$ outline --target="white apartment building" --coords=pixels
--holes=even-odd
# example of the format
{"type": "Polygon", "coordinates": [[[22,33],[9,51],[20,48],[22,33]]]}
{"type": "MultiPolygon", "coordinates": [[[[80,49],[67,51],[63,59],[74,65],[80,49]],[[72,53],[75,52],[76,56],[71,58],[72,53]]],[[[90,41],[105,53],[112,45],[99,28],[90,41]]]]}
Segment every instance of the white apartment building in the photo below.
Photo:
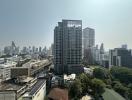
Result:
{"type": "Polygon", "coordinates": [[[9,63],[1,64],[0,65],[0,81],[5,81],[10,79],[11,77],[11,67],[16,67],[16,63],[14,62],[7,62],[9,63]]]}

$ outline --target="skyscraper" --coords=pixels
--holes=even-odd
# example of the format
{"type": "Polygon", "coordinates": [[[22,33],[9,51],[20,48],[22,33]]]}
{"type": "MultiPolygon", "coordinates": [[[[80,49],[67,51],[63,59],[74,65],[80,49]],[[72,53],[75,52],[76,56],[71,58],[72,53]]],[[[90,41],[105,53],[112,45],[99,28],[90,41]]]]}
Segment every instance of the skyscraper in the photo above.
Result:
{"type": "Polygon", "coordinates": [[[55,27],[54,32],[54,57],[55,71],[57,74],[70,73],[77,73],[81,70],[79,69],[80,67],[82,56],[82,21],[80,20],[62,20],[62,22],[58,22],[58,26],[55,27]]]}
{"type": "Polygon", "coordinates": [[[83,29],[83,59],[84,63],[90,64],[94,64],[94,59],[95,51],[94,53],[95,49],[94,51],[95,47],[94,49],[95,43],[95,30],[91,28],[86,27],[88,28],[83,29]]]}
{"type": "Polygon", "coordinates": [[[90,47],[94,47],[95,45],[95,30],[91,28],[86,27],[88,28],[83,29],[83,43],[84,49],[86,49],[90,47]]]}

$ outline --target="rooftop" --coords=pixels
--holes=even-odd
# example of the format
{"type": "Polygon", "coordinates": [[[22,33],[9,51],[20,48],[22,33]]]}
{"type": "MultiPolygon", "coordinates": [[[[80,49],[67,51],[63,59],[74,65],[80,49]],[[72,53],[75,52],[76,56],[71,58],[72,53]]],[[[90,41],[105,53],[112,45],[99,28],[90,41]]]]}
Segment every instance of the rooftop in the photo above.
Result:
{"type": "Polygon", "coordinates": [[[29,95],[33,95],[35,93],[40,89],[42,85],[46,83],[46,80],[42,79],[38,79],[38,80],[33,86],[29,92],[29,95]]]}
{"type": "Polygon", "coordinates": [[[54,100],[68,100],[68,90],[67,89],[53,88],[50,92],[48,96],[48,98],[50,98],[54,100]]]}

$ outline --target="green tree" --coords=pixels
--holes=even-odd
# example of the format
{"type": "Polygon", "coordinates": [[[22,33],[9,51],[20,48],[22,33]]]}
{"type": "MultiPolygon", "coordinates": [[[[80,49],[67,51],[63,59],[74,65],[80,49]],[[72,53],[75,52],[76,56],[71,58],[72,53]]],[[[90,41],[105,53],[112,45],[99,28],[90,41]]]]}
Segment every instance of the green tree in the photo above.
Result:
{"type": "Polygon", "coordinates": [[[128,97],[129,90],[128,92],[129,89],[121,84],[119,81],[114,81],[113,83],[113,87],[115,91],[122,95],[124,97],[128,97]]]}
{"type": "Polygon", "coordinates": [[[93,72],[94,77],[97,78],[104,80],[107,79],[111,79],[111,75],[108,69],[102,68],[95,68],[93,72]]]}
{"type": "Polygon", "coordinates": [[[91,77],[83,73],[84,74],[80,74],[78,78],[81,82],[82,90],[83,95],[84,94],[87,93],[90,88],[91,81],[91,77]]]}
{"type": "Polygon", "coordinates": [[[123,83],[127,84],[132,83],[132,69],[131,68],[121,67],[112,67],[110,71],[110,72],[112,75],[114,79],[114,80],[118,80],[123,83]]]}
{"type": "Polygon", "coordinates": [[[69,94],[71,98],[77,97],[80,98],[82,93],[82,89],[80,80],[78,79],[76,79],[71,85],[69,90],[69,94]]]}
{"type": "Polygon", "coordinates": [[[95,96],[97,96],[98,94],[98,96],[104,93],[105,92],[104,87],[105,89],[105,84],[102,80],[94,78],[93,80],[92,78],[92,86],[91,87],[95,96]]]}

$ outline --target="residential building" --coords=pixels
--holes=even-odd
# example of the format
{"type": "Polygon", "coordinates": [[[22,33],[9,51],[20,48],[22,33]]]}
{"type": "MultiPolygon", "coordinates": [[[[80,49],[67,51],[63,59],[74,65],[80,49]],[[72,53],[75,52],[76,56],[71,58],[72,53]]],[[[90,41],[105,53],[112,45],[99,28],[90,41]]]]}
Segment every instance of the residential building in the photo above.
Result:
{"type": "Polygon", "coordinates": [[[54,58],[55,70],[56,74],[71,73],[79,73],[80,71],[80,66],[82,58],[82,21],[80,20],[62,20],[62,22],[58,22],[58,26],[55,27],[54,32],[54,58]]]}
{"type": "Polygon", "coordinates": [[[0,81],[5,81],[11,79],[11,69],[12,67],[16,67],[16,63],[14,62],[7,62],[9,63],[0,64],[0,81]]]}

